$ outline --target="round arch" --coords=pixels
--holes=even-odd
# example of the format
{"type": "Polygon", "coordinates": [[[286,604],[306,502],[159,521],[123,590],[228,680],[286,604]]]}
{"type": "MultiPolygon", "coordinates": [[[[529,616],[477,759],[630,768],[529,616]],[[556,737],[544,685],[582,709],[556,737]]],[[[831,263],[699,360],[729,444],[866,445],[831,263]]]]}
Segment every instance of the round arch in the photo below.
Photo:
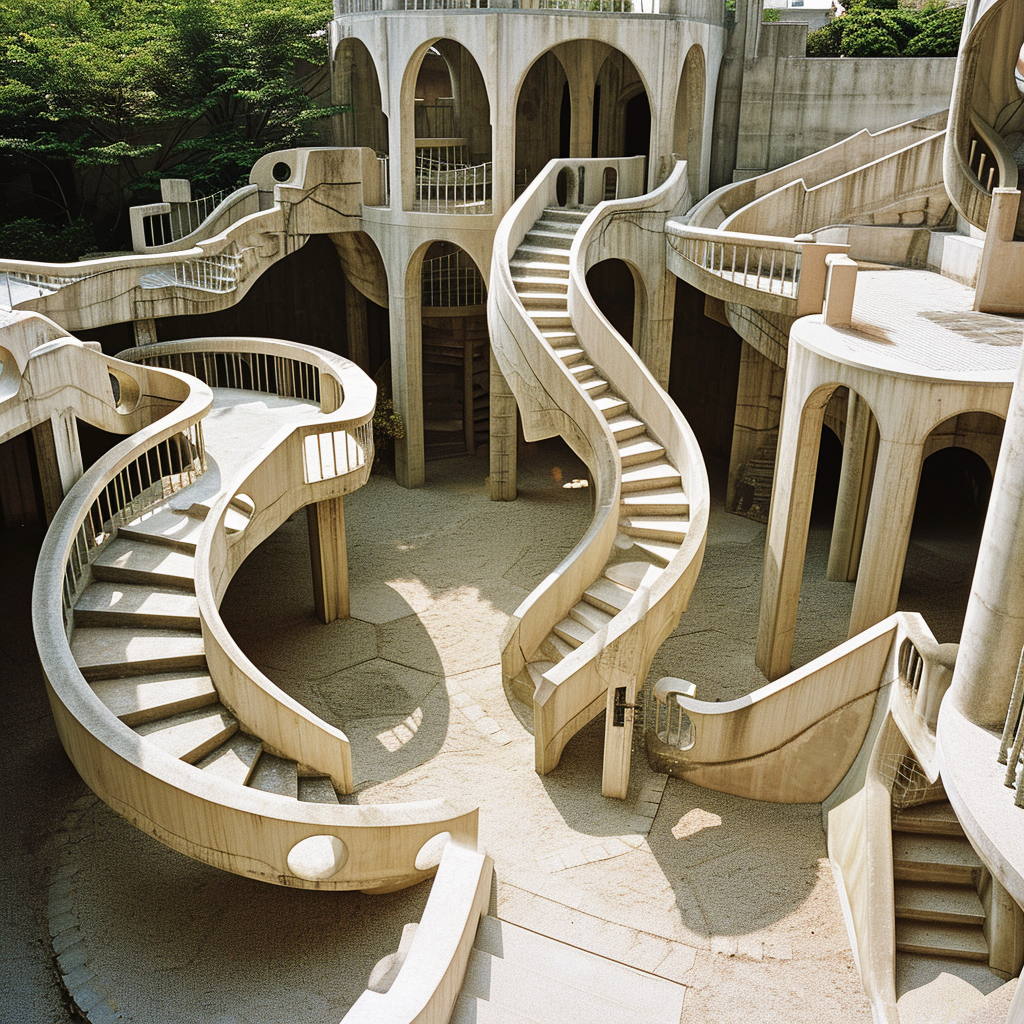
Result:
{"type": "Polygon", "coordinates": [[[687,176],[691,197],[695,202],[701,195],[701,172],[706,92],[706,58],[702,47],[697,43],[690,47],[683,64],[676,99],[673,129],[673,152],[687,159],[687,176]]]}
{"type": "Polygon", "coordinates": [[[340,123],[340,144],[344,146],[357,146],[371,148],[380,155],[386,155],[389,149],[388,130],[388,119],[386,111],[387,85],[376,57],[360,39],[354,37],[341,40],[335,50],[332,70],[335,92],[338,104],[346,109],[338,115],[340,123]]]}

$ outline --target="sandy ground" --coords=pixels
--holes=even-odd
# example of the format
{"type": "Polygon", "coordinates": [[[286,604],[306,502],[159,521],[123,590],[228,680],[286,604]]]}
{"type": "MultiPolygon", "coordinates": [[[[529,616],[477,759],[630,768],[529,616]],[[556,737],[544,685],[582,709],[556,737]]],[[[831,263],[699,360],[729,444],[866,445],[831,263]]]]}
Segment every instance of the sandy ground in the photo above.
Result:
{"type": "MultiPolygon", "coordinates": [[[[589,492],[561,486],[585,472],[562,444],[533,445],[520,462],[520,501],[492,504],[484,493],[485,458],[430,464],[427,488],[409,492],[380,476],[346,502],[353,618],[324,627],[314,619],[304,515],[291,519],[243,565],[224,602],[224,618],[246,651],[268,675],[321,716],[344,727],[352,740],[358,802],[405,800],[456,790],[480,803],[480,840],[496,860],[492,911],[510,921],[688,985],[683,1022],[870,1021],[828,868],[818,806],[775,806],[716,794],[651,773],[636,741],[630,792],[625,802],[600,797],[601,721],[571,741],[557,770],[545,778],[534,774],[532,739],[510,708],[501,684],[498,639],[508,615],[572,546],[590,521],[589,492]]],[[[59,749],[44,698],[28,627],[27,600],[38,533],[2,537],[16,585],[6,588],[5,689],[4,913],[0,923],[7,956],[0,972],[0,1021],[58,1022],[71,1019],[56,982],[46,924],[47,902],[76,914],[102,1006],[116,1005],[124,1021],[336,1024],[363,989],[373,963],[396,948],[403,924],[421,915],[430,884],[386,896],[290,891],[215,871],[166,849],[130,827],[87,793],[59,749]]],[[[696,681],[700,697],[725,699],[763,683],[752,663],[764,527],[716,511],[703,570],[690,609],[656,658],[651,676],[680,675],[696,681]]],[[[813,527],[794,660],[801,664],[844,639],[853,586],[824,581],[829,524],[813,527]]],[[[907,571],[911,594],[960,593],[965,539],[924,533],[907,571]]],[[[939,640],[954,639],[962,609],[940,617],[939,640]]]]}

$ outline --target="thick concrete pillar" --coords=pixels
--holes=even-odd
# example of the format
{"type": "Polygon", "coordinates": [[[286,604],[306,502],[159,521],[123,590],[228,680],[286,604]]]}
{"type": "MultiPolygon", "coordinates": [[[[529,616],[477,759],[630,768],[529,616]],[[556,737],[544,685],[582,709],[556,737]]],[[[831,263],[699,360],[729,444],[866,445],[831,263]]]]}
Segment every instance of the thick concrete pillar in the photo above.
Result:
{"type": "Polygon", "coordinates": [[[877,424],[866,401],[851,390],[848,399],[841,474],[829,556],[827,578],[832,581],[846,582],[856,579],[865,529],[878,436],[877,424]]]}
{"type": "Polygon", "coordinates": [[[755,664],[770,681],[789,672],[803,571],[824,411],[831,393],[828,389],[821,389],[805,401],[804,391],[787,383],[779,441],[765,550],[755,664]]]}
{"type": "Polygon", "coordinates": [[[159,340],[155,320],[153,317],[133,321],[133,328],[136,346],[140,347],[151,344],[156,344],[159,340]]]}
{"type": "Polygon", "coordinates": [[[848,635],[852,637],[895,612],[908,547],[923,458],[923,439],[895,440],[879,438],[877,458],[848,635]]]}
{"type": "Polygon", "coordinates": [[[416,288],[411,294],[391,294],[389,298],[389,311],[392,370],[392,388],[394,407],[405,425],[405,438],[395,441],[395,464],[396,480],[401,486],[409,488],[422,486],[425,480],[424,436],[423,419],[421,295],[419,289],[419,274],[414,275],[416,288]]]}
{"type": "Polygon", "coordinates": [[[346,276],[345,281],[345,304],[348,356],[363,372],[369,372],[369,356],[367,332],[367,317],[366,298],[351,283],[346,276]]]}
{"type": "Polygon", "coordinates": [[[952,701],[966,718],[985,727],[1002,728],[1024,640],[1024,530],[1019,529],[1024,501],[1024,362],[1020,362],[1007,417],[961,639],[960,649],[950,693],[952,701]]]}
{"type": "MultiPolygon", "coordinates": [[[[50,417],[53,441],[53,456],[56,460],[56,469],[62,491],[65,496],[83,475],[84,470],[75,414],[70,410],[62,412],[53,412],[50,417]]],[[[40,473],[44,472],[41,466],[40,473]]]]}
{"type": "Polygon", "coordinates": [[[44,422],[33,427],[31,431],[39,474],[46,522],[51,522],[65,495],[61,481],[52,423],[44,422]]]}
{"type": "MultiPolygon", "coordinates": [[[[661,386],[667,390],[670,370],[676,289],[674,277],[666,271],[658,273],[658,279],[647,303],[635,302],[633,336],[637,354],[661,386]]],[[[635,290],[646,286],[646,282],[637,281],[635,290]]]]}
{"type": "Polygon", "coordinates": [[[741,352],[733,435],[727,488],[726,507],[728,511],[736,511],[739,485],[747,462],[757,455],[760,448],[769,443],[779,426],[785,377],[785,371],[749,344],[743,343],[741,352]]]}
{"type": "Polygon", "coordinates": [[[489,456],[490,464],[489,487],[491,500],[502,501],[514,500],[517,495],[517,445],[518,437],[516,400],[503,376],[493,352],[490,353],[490,382],[489,407],[490,423],[489,456]]]}
{"type": "Polygon", "coordinates": [[[339,496],[307,506],[307,523],[312,570],[315,609],[319,620],[326,624],[349,616],[349,586],[343,498],[339,496]]]}
{"type": "Polygon", "coordinates": [[[602,797],[624,799],[628,792],[630,773],[633,732],[635,687],[620,687],[610,686],[608,692],[606,710],[602,776],[602,797]]]}
{"type": "Polygon", "coordinates": [[[982,894],[986,915],[984,930],[989,949],[989,968],[1007,979],[1017,976],[1024,965],[1024,913],[1006,889],[994,875],[990,875],[982,894]]]}

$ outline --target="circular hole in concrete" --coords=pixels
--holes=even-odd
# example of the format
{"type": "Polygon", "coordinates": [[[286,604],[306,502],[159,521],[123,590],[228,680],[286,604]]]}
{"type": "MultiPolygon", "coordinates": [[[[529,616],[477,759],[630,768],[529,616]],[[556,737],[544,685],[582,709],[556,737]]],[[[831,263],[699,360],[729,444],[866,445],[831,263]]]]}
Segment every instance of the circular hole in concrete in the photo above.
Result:
{"type": "Polygon", "coordinates": [[[306,838],[293,846],[287,857],[287,864],[290,871],[298,877],[313,881],[326,880],[338,873],[347,861],[348,853],[346,845],[336,837],[324,835],[317,835],[306,838]]]}
{"type": "Polygon", "coordinates": [[[272,170],[272,174],[275,180],[282,183],[288,181],[292,174],[292,170],[288,163],[282,162],[275,163],[272,170]]]}
{"type": "Polygon", "coordinates": [[[445,847],[451,840],[450,832],[442,832],[432,837],[422,846],[415,859],[415,868],[419,871],[426,871],[434,869],[439,865],[445,847]]]}

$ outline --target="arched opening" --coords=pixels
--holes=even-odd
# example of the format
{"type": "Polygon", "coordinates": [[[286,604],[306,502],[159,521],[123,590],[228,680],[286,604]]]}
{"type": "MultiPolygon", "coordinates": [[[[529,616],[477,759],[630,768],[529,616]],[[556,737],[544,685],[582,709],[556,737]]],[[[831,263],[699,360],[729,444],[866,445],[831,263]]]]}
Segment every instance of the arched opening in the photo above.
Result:
{"type": "Polygon", "coordinates": [[[935,451],[924,459],[899,597],[899,608],[913,611],[928,606],[928,623],[939,642],[958,642],[968,602],[992,485],[992,471],[982,456],[967,448],[953,445],[935,451]]]}
{"type": "Polygon", "coordinates": [[[592,150],[594,157],[620,157],[641,155],[650,158],[651,107],[645,86],[633,62],[622,51],[612,50],[600,67],[595,86],[594,119],[595,127],[592,150]]]}
{"type": "Polygon", "coordinates": [[[695,200],[701,196],[701,170],[706,71],[704,54],[700,45],[693,45],[688,52],[682,68],[676,102],[674,122],[673,152],[687,160],[687,176],[691,197],[695,200]]]}
{"type": "Polygon", "coordinates": [[[831,529],[836,508],[843,454],[843,443],[834,428],[827,423],[822,428],[819,446],[811,513],[812,528],[831,529]]]}
{"type": "Polygon", "coordinates": [[[342,267],[344,280],[343,292],[345,315],[346,356],[376,379],[384,394],[390,394],[390,372],[389,363],[382,375],[381,368],[388,362],[390,349],[390,329],[388,311],[388,279],[383,259],[375,242],[366,232],[347,232],[329,236],[342,267]]]}
{"type": "Polygon", "coordinates": [[[553,52],[548,51],[537,59],[526,74],[517,99],[515,130],[515,188],[517,197],[551,159],[569,157],[571,110],[568,84],[562,64],[553,52]]]}
{"type": "Polygon", "coordinates": [[[407,157],[410,162],[412,198],[411,208],[422,211],[448,213],[491,213],[491,139],[490,108],[485,82],[476,61],[464,46],[449,39],[440,39],[424,49],[417,65],[411,93],[405,100],[413,108],[409,111],[414,134],[413,144],[407,157]]]}
{"type": "Polygon", "coordinates": [[[470,255],[454,243],[436,240],[425,249],[420,273],[422,286],[422,352],[424,431],[424,454],[427,461],[463,454],[475,454],[477,445],[486,443],[489,423],[489,338],[486,320],[486,285],[482,273],[470,255]]]}
{"type": "Polygon", "coordinates": [[[371,148],[377,153],[380,179],[380,205],[390,205],[388,118],[383,112],[380,82],[375,64],[366,46],[358,39],[345,39],[340,43],[333,62],[334,86],[340,112],[338,116],[338,144],[342,146],[371,148]]]}
{"type": "Polygon", "coordinates": [[[607,259],[596,264],[587,271],[586,282],[591,295],[601,311],[617,331],[630,345],[634,347],[634,326],[636,315],[637,288],[633,271],[627,263],[618,259],[607,259]]]}

